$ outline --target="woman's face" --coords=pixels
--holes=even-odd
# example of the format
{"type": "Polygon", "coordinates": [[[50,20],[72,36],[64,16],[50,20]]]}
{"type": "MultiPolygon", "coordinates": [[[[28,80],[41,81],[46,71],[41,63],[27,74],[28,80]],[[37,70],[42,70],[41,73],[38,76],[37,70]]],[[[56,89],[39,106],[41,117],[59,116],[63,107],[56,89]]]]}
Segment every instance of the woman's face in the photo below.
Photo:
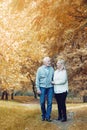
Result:
{"type": "Polygon", "coordinates": [[[57,69],[61,69],[62,68],[62,64],[58,63],[57,64],[57,69]]]}

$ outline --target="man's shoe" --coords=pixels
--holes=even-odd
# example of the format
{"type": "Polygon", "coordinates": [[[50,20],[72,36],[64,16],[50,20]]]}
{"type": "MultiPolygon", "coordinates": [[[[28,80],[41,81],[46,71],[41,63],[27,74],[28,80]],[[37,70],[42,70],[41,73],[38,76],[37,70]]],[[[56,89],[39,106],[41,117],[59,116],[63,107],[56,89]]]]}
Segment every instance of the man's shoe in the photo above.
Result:
{"type": "Polygon", "coordinates": [[[42,117],[42,121],[45,121],[44,117],[43,119],[42,117]]]}
{"type": "Polygon", "coordinates": [[[53,120],[50,119],[46,119],[46,121],[51,122],[53,120]]]}

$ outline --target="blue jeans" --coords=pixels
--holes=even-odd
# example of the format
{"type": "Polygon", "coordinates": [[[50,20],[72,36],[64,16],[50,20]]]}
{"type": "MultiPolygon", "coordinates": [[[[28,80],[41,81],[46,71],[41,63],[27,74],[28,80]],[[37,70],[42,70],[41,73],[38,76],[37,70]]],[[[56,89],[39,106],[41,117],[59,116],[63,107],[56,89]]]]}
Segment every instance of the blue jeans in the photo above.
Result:
{"type": "Polygon", "coordinates": [[[40,89],[41,91],[40,98],[40,102],[42,115],[42,119],[50,119],[51,116],[52,106],[53,93],[54,93],[53,87],[49,88],[45,88],[41,87],[40,89]],[[46,99],[47,101],[47,106],[46,106],[45,102],[46,104],[46,99]]]}

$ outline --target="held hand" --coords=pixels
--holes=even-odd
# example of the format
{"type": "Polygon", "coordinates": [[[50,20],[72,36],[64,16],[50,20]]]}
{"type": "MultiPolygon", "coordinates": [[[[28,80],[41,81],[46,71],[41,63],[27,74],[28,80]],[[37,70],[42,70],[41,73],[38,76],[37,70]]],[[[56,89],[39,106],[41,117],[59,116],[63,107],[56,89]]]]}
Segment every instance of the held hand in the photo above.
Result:
{"type": "Polygon", "coordinates": [[[51,83],[54,84],[55,84],[53,80],[51,83]]]}

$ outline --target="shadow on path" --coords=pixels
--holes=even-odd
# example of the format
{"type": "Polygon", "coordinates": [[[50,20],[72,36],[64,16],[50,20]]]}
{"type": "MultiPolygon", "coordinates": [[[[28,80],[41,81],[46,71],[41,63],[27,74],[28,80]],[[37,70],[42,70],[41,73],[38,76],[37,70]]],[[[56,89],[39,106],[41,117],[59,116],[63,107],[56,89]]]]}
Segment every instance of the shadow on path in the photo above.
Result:
{"type": "Polygon", "coordinates": [[[52,123],[56,124],[56,126],[57,124],[60,129],[61,130],[68,130],[68,127],[74,123],[74,117],[75,113],[73,112],[69,112],[67,116],[67,121],[66,122],[62,122],[55,119],[52,120],[52,123]]]}

